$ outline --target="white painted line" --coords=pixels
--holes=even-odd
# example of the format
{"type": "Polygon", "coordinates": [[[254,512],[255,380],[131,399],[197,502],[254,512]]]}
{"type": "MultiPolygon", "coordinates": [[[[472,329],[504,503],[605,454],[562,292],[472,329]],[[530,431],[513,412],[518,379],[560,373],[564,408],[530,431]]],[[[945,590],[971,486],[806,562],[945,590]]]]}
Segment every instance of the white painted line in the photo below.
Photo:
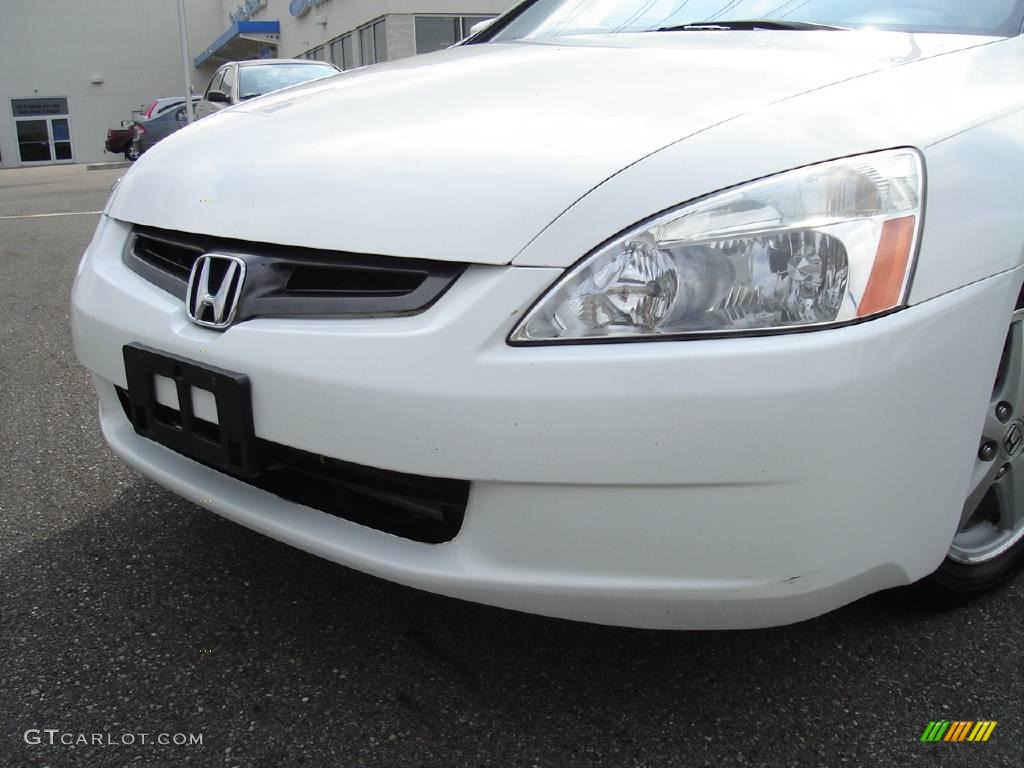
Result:
{"type": "Polygon", "coordinates": [[[84,212],[77,212],[55,213],[6,216],[0,216],[0,220],[21,219],[46,218],[51,217],[73,216],[88,215],[98,215],[102,214],[102,211],[88,211],[84,212]]]}

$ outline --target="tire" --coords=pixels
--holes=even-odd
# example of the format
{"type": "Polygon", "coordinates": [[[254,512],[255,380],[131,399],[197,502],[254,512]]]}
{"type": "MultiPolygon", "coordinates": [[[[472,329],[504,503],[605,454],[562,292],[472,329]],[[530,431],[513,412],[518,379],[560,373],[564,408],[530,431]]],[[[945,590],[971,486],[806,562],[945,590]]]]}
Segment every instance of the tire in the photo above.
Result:
{"type": "Polygon", "coordinates": [[[922,583],[928,597],[940,603],[949,602],[960,602],[995,590],[1012,580],[1018,575],[1024,566],[1024,542],[1018,542],[1017,546],[1003,555],[989,562],[976,565],[967,565],[953,561],[947,556],[940,567],[922,583]]]}
{"type": "Polygon", "coordinates": [[[133,162],[139,158],[141,153],[138,150],[133,144],[126,151],[124,156],[127,161],[133,162]]]}
{"type": "Polygon", "coordinates": [[[1006,339],[979,446],[969,494],[964,504],[961,520],[946,557],[937,570],[919,584],[924,596],[941,604],[956,603],[994,590],[1018,575],[1024,567],[1024,310],[1017,309],[1014,314],[1006,339]]]}

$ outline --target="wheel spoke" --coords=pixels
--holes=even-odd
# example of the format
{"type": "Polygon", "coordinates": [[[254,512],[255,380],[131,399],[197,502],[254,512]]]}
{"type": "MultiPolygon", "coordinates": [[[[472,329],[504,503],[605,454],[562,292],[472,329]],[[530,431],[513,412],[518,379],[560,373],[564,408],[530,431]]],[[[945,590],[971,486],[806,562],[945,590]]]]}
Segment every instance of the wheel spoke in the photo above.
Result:
{"type": "Polygon", "coordinates": [[[958,530],[964,530],[980,504],[990,490],[1002,464],[998,461],[984,462],[978,461],[975,468],[975,475],[972,479],[972,491],[964,505],[958,530]]]}
{"type": "Polygon", "coordinates": [[[1014,531],[1020,526],[1024,517],[1021,513],[1020,506],[1023,499],[1018,484],[1019,469],[1014,463],[1007,472],[992,483],[992,487],[998,503],[998,522],[997,527],[1005,531],[1014,531]]]}

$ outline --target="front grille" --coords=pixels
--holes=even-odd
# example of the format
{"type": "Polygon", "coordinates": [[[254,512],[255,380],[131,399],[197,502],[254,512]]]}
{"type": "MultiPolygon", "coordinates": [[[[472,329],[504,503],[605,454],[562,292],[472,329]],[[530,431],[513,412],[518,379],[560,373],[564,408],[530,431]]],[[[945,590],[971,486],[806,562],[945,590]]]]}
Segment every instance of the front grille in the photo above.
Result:
{"type": "MultiPolygon", "coordinates": [[[[419,542],[436,544],[452,541],[461,529],[467,505],[470,485],[468,481],[420,476],[373,468],[318,455],[265,440],[257,439],[263,469],[256,477],[245,482],[282,498],[367,527],[419,542]]],[[[218,425],[193,418],[193,429],[217,436],[218,425]]],[[[128,391],[116,386],[117,395],[127,418],[132,421],[128,391]]],[[[173,424],[176,411],[160,405],[165,413],[165,420],[173,424]]]]}
{"type": "Polygon", "coordinates": [[[430,307],[465,270],[467,264],[360,254],[248,242],[139,226],[134,229],[124,251],[123,260],[128,267],[145,279],[184,301],[192,267],[201,254],[215,252],[239,257],[246,262],[246,277],[235,315],[235,323],[258,317],[305,317],[388,316],[415,314],[430,307]]]}

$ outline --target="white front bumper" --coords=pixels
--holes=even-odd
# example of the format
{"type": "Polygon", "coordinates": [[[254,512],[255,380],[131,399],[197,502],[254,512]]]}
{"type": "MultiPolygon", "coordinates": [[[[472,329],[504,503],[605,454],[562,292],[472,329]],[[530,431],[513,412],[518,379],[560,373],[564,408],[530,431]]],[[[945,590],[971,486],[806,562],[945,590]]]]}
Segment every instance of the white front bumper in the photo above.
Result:
{"type": "Polygon", "coordinates": [[[411,586],[508,608],[594,622],[647,627],[704,628],[764,626],[808,618],[880,589],[912,582],[940,564],[956,526],[1019,277],[1009,272],[885,318],[833,331],[730,340],[519,348],[504,343],[517,318],[557,276],[559,270],[474,266],[429,311],[414,317],[348,320],[254,320],[219,334],[190,324],[179,301],[127,270],[119,258],[128,226],[106,219],[83,262],[74,295],[74,336],[79,359],[95,375],[104,433],[115,451],[145,474],[221,515],[323,557],[411,586]],[[434,546],[407,541],[288,502],[184,458],[134,433],[112,388],[126,385],[121,348],[132,341],[250,376],[257,435],[277,443],[373,467],[474,481],[464,526],[453,542],[434,546]]]}

